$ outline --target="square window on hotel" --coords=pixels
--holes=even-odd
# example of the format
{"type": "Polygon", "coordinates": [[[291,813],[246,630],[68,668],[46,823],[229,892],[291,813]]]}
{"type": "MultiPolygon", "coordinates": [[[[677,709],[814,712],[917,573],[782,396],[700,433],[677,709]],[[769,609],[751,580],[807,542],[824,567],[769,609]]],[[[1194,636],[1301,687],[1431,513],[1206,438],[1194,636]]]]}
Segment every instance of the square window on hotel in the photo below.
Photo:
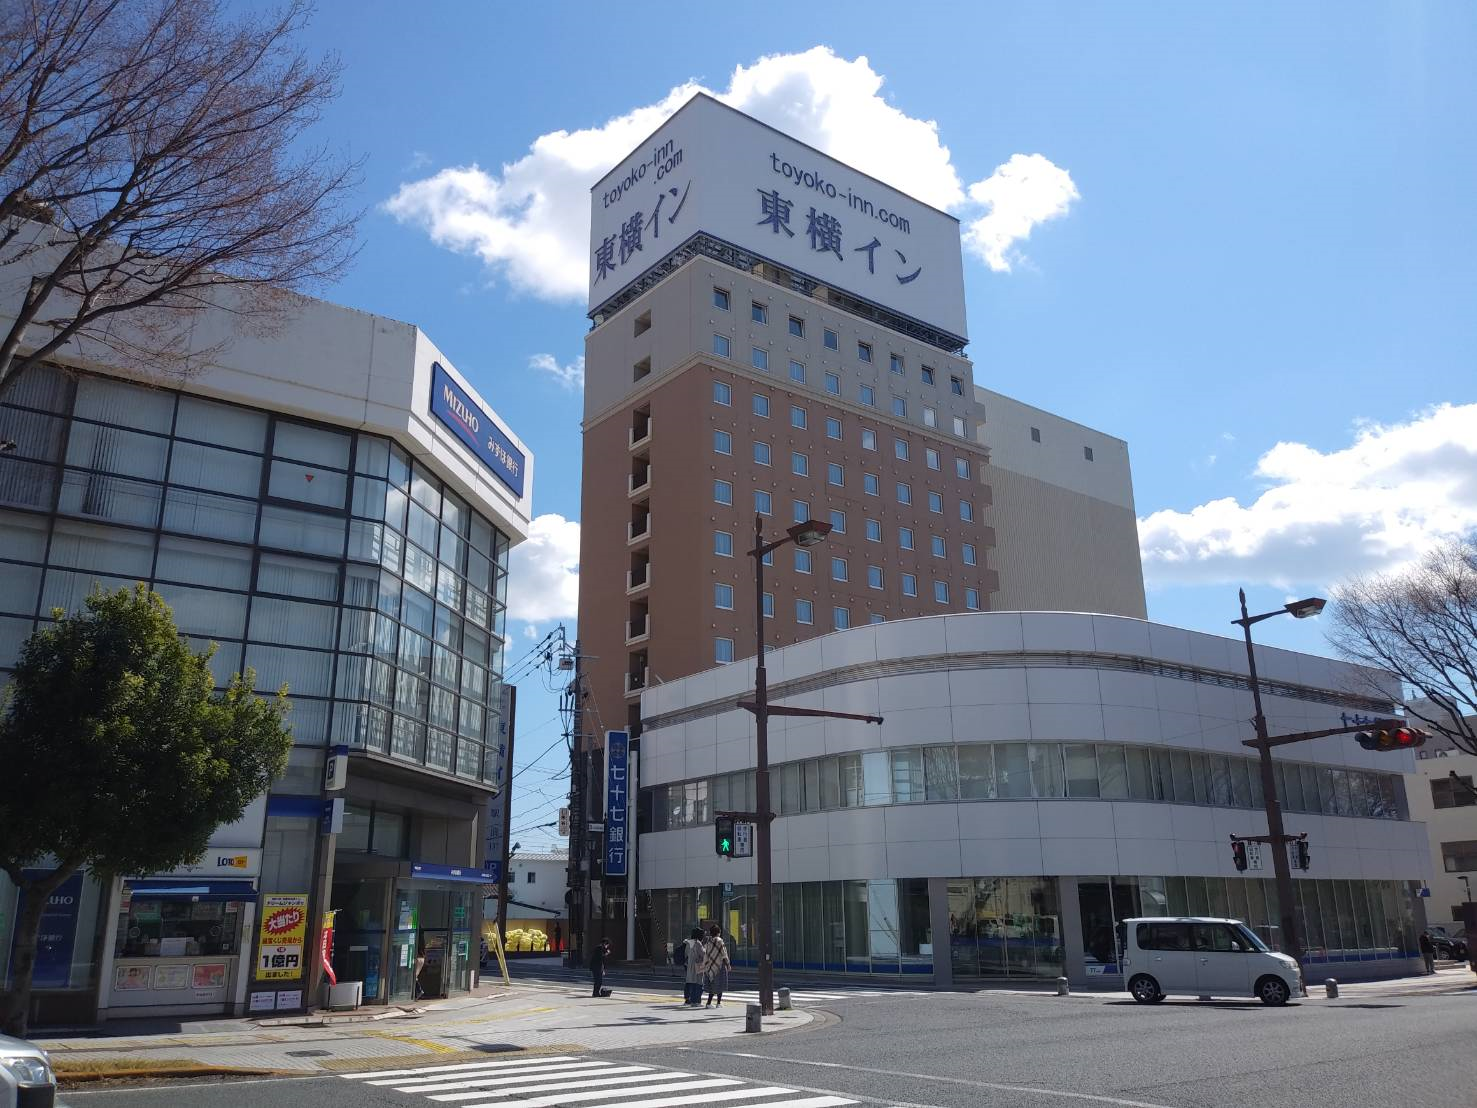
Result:
{"type": "Polygon", "coordinates": [[[766,371],[768,370],[768,360],[767,351],[758,347],[753,347],[751,350],[751,363],[754,368],[766,371]]]}
{"type": "Polygon", "coordinates": [[[903,595],[909,597],[917,597],[917,587],[916,576],[912,574],[903,574],[901,577],[901,590],[903,595]]]}
{"type": "Polygon", "coordinates": [[[970,465],[967,458],[959,457],[955,459],[955,471],[958,478],[967,480],[970,476],[970,465]]]}
{"type": "Polygon", "coordinates": [[[714,531],[714,552],[716,556],[733,557],[733,537],[731,533],[723,531],[714,531]]]}
{"type": "Polygon", "coordinates": [[[893,396],[891,399],[891,411],[893,416],[899,418],[905,418],[907,413],[907,406],[905,397],[893,396]]]}
{"type": "Polygon", "coordinates": [[[894,449],[895,457],[899,460],[908,460],[909,456],[909,445],[907,440],[899,439],[894,439],[894,449]]]}
{"type": "Polygon", "coordinates": [[[868,429],[863,429],[861,433],[861,444],[863,449],[872,451],[876,451],[877,447],[876,431],[868,429]]]}
{"type": "Polygon", "coordinates": [[[726,406],[731,406],[731,398],[732,394],[730,385],[720,381],[713,382],[713,400],[715,404],[726,406]]]}
{"type": "Polygon", "coordinates": [[[714,583],[714,602],[715,608],[732,611],[734,598],[733,586],[728,584],[714,583]]]}
{"type": "Polygon", "coordinates": [[[838,440],[842,438],[842,425],[840,420],[832,417],[826,417],[826,434],[828,438],[834,439],[838,440]]]}
{"type": "Polygon", "coordinates": [[[769,410],[769,399],[766,395],[760,394],[753,394],[752,409],[754,414],[762,418],[768,418],[770,413],[769,410]]]}
{"type": "Polygon", "coordinates": [[[957,437],[964,438],[967,434],[967,427],[964,419],[960,417],[954,417],[952,423],[953,434],[957,437]]]}
{"type": "Polygon", "coordinates": [[[911,550],[915,549],[914,533],[912,529],[907,527],[899,527],[899,540],[900,548],[904,550],[911,550]]]}
{"type": "Polygon", "coordinates": [[[935,377],[934,370],[924,365],[921,369],[921,376],[924,384],[931,385],[935,385],[935,377]]]}
{"type": "Polygon", "coordinates": [[[713,290],[713,303],[714,307],[720,310],[726,311],[730,310],[730,295],[728,291],[724,289],[715,287],[713,290]]]}
{"type": "Polygon", "coordinates": [[[923,410],[923,421],[925,426],[930,427],[936,427],[937,423],[937,414],[935,409],[931,407],[925,406],[923,410]]]}
{"type": "Polygon", "coordinates": [[[810,508],[808,502],[801,500],[794,500],[792,503],[792,522],[804,522],[810,520],[810,508]]]}
{"type": "Polygon", "coordinates": [[[833,509],[829,511],[829,521],[832,528],[832,532],[836,534],[845,534],[847,521],[845,512],[840,510],[833,509]]]}
{"type": "Polygon", "coordinates": [[[715,663],[720,664],[732,663],[734,659],[734,641],[729,638],[720,637],[715,639],[715,663]]]}
{"type": "Polygon", "coordinates": [[[904,374],[904,361],[902,357],[896,354],[890,354],[890,372],[900,375],[904,374]]]}
{"type": "Polygon", "coordinates": [[[796,549],[794,552],[794,563],[796,572],[800,573],[809,574],[812,572],[812,560],[811,551],[804,549],[796,549]]]}
{"type": "Polygon", "coordinates": [[[808,425],[808,419],[807,410],[803,407],[796,405],[791,405],[791,425],[796,428],[805,429],[808,425]]]}
{"type": "Polygon", "coordinates": [[[965,588],[965,606],[967,610],[977,611],[980,609],[979,600],[979,593],[977,589],[971,588],[965,588]]]}
{"type": "Polygon", "coordinates": [[[809,625],[813,623],[813,604],[810,600],[796,599],[796,622],[800,624],[809,625]]]}
{"type": "Polygon", "coordinates": [[[838,333],[830,329],[824,329],[823,336],[823,341],[825,348],[833,350],[837,350],[839,345],[838,333]]]}
{"type": "Polygon", "coordinates": [[[789,364],[789,374],[791,379],[796,381],[802,383],[806,380],[806,370],[804,365],[797,361],[791,360],[789,364]]]}
{"type": "Polygon", "coordinates": [[[951,376],[950,381],[951,392],[955,395],[963,396],[964,392],[962,379],[957,376],[951,376]]]}
{"type": "Polygon", "coordinates": [[[756,489],[754,495],[755,508],[756,514],[764,515],[768,515],[772,514],[772,498],[770,493],[756,489]]]}
{"type": "Polygon", "coordinates": [[[838,375],[829,372],[825,374],[825,391],[830,394],[835,395],[840,395],[840,379],[838,375]]]}
{"type": "Polygon", "coordinates": [[[755,463],[766,466],[771,465],[771,448],[769,444],[761,442],[755,442],[753,445],[753,455],[755,463]]]}
{"type": "Polygon", "coordinates": [[[733,505],[733,486],[731,482],[720,480],[714,480],[714,499],[715,503],[726,505],[733,505]]]}
{"type": "Polygon", "coordinates": [[[829,485],[840,487],[844,486],[844,470],[843,466],[837,463],[828,463],[827,470],[827,480],[829,485]]]}
{"type": "Polygon", "coordinates": [[[772,593],[767,592],[763,594],[762,603],[762,608],[765,618],[774,618],[774,597],[772,593]]]}
{"type": "Polygon", "coordinates": [[[911,486],[905,482],[898,482],[896,485],[896,497],[898,503],[907,505],[912,503],[911,486]]]}
{"type": "Polygon", "coordinates": [[[790,316],[788,321],[789,333],[794,336],[799,337],[803,337],[804,333],[804,321],[798,317],[790,316]]]}
{"type": "Polygon", "coordinates": [[[934,598],[937,603],[946,604],[949,602],[949,591],[947,582],[939,581],[934,581],[934,598]]]}
{"type": "Polygon", "coordinates": [[[881,543],[882,533],[881,521],[873,519],[866,519],[866,541],[877,542],[881,543]]]}
{"type": "Polygon", "coordinates": [[[879,590],[883,588],[883,571],[880,566],[867,566],[867,583],[870,588],[879,590]]]}
{"type": "Polygon", "coordinates": [[[730,356],[730,341],[726,336],[714,334],[712,351],[715,355],[726,358],[730,356]]]}
{"type": "Polygon", "coordinates": [[[933,557],[942,558],[946,557],[946,543],[944,538],[940,536],[931,536],[931,550],[933,557]]]}
{"type": "Polygon", "coordinates": [[[834,581],[843,582],[848,581],[848,568],[846,559],[837,557],[832,557],[832,566],[831,574],[834,581]]]}
{"type": "Polygon", "coordinates": [[[860,401],[863,405],[875,407],[876,403],[875,398],[875,391],[871,385],[861,385],[859,391],[859,397],[860,401]]]}
{"type": "Polygon", "coordinates": [[[959,506],[960,517],[962,521],[971,522],[974,520],[974,513],[971,501],[961,500],[959,506]]]}
{"type": "Polygon", "coordinates": [[[715,453],[726,455],[731,455],[732,451],[731,444],[731,436],[728,432],[720,431],[714,431],[714,449],[715,453]]]}
{"type": "Polygon", "coordinates": [[[961,551],[962,561],[967,565],[973,566],[977,564],[977,557],[975,547],[971,544],[966,543],[961,545],[961,551]]]}
{"type": "Polygon", "coordinates": [[[808,476],[809,472],[808,463],[808,456],[799,452],[792,452],[792,473],[801,476],[808,476]]]}
{"type": "Polygon", "coordinates": [[[751,305],[751,318],[754,323],[767,324],[767,306],[754,301],[751,305]]]}
{"type": "Polygon", "coordinates": [[[931,448],[925,448],[925,462],[928,469],[935,470],[940,470],[941,465],[939,452],[935,449],[931,448]]]}
{"type": "Polygon", "coordinates": [[[878,475],[869,473],[864,473],[864,494],[869,495],[876,496],[880,495],[880,481],[878,475]]]}
{"type": "Polygon", "coordinates": [[[931,491],[928,495],[928,510],[931,512],[942,514],[942,506],[943,502],[941,494],[931,491]]]}
{"type": "Polygon", "coordinates": [[[849,609],[842,607],[835,607],[833,610],[833,630],[844,630],[850,628],[850,616],[849,609]]]}
{"type": "Polygon", "coordinates": [[[857,356],[859,361],[866,363],[872,362],[872,347],[867,343],[859,341],[857,345],[857,356]]]}

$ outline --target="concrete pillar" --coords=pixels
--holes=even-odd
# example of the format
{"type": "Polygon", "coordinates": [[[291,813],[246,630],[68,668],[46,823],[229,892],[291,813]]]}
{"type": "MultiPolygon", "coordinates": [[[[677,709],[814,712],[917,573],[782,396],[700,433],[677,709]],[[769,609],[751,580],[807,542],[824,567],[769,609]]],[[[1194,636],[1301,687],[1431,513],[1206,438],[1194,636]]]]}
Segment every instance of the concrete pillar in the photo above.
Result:
{"type": "Polygon", "coordinates": [[[1062,939],[1065,955],[1064,973],[1073,985],[1086,984],[1088,980],[1085,968],[1084,949],[1077,876],[1065,876],[1058,879],[1061,915],[1062,939]]]}
{"type": "Polygon", "coordinates": [[[947,989],[953,986],[948,888],[949,878],[928,878],[928,891],[930,910],[930,924],[933,954],[933,979],[935,987],[947,989]]]}

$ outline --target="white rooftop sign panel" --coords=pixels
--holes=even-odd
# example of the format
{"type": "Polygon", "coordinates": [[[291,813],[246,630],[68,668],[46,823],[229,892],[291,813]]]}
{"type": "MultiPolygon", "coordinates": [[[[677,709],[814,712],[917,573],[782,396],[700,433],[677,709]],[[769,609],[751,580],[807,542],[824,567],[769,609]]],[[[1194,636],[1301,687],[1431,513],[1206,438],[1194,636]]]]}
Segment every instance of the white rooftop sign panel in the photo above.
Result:
{"type": "Polygon", "coordinates": [[[703,232],[792,270],[958,337],[966,338],[960,231],[958,221],[705,95],[691,100],[593,188],[589,307],[592,313],[697,232],[703,232]]]}

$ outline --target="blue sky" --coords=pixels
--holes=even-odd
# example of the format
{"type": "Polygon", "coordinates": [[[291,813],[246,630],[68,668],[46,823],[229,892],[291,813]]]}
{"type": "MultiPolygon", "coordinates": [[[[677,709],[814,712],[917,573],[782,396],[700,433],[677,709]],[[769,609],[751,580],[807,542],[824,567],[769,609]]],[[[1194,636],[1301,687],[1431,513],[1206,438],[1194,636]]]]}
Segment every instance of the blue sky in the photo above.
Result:
{"type": "MultiPolygon", "coordinates": [[[[581,192],[655,124],[644,125],[688,81],[806,123],[809,139],[891,182],[952,196],[966,227],[981,219],[997,254],[965,251],[971,356],[978,382],[1129,440],[1154,620],[1228,632],[1239,582],[1262,607],[1325,589],[1349,573],[1393,568],[1443,534],[1477,528],[1477,259],[1477,150],[1471,106],[1477,102],[1477,8],[1459,3],[885,5],[839,4],[416,5],[370,2],[324,4],[305,36],[308,47],[342,55],[345,91],[313,135],[364,159],[362,255],[328,297],[420,325],[535,451],[539,539],[522,557],[513,583],[536,634],[517,627],[509,662],[562,618],[573,629],[568,561],[579,510],[580,395],[572,380],[588,322],[555,249],[532,245],[542,232],[577,243],[587,219],[581,192]],[[1026,180],[997,169],[1037,154],[1026,180]]],[[[553,819],[564,763],[557,749],[520,776],[514,828],[553,819]]],[[[558,738],[554,698],[536,680],[521,687],[519,767],[558,738]]],[[[1260,641],[1326,651],[1318,621],[1264,623],[1260,641]]],[[[558,841],[538,830],[517,836],[528,849],[558,841]]]]}

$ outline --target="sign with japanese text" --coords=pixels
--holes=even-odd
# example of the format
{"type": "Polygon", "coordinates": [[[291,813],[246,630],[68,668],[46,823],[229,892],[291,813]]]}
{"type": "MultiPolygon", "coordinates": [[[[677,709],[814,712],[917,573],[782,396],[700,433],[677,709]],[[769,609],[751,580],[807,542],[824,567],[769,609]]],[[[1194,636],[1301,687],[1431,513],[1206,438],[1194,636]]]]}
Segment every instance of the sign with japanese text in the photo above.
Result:
{"type": "Polygon", "coordinates": [[[302,975],[304,968],[303,954],[306,936],[308,894],[266,894],[262,899],[256,980],[296,979],[302,975]]]}
{"type": "MultiPolygon", "coordinates": [[[[81,872],[72,875],[50,894],[42,911],[37,940],[32,982],[34,988],[67,988],[70,984],[84,876],[81,872]]],[[[25,912],[28,893],[23,889],[18,895],[15,907],[15,917],[18,921],[25,912]]],[[[22,870],[22,877],[27,880],[38,880],[47,876],[53,871],[38,869],[22,870]]],[[[12,956],[8,964],[14,966],[13,944],[12,956]]]]}
{"type": "Polygon", "coordinates": [[[630,844],[627,833],[629,734],[624,731],[606,731],[606,774],[607,782],[605,830],[606,854],[604,872],[606,877],[624,877],[627,873],[627,854],[630,844]]]}
{"type": "Polygon", "coordinates": [[[430,410],[478,459],[482,464],[519,497],[523,497],[526,457],[494,420],[437,361],[432,364],[432,387],[430,410]]]}
{"type": "Polygon", "coordinates": [[[588,305],[593,313],[692,236],[701,231],[787,268],[963,339],[966,335],[960,226],[954,218],[708,97],[698,94],[593,188],[588,305]]]}

